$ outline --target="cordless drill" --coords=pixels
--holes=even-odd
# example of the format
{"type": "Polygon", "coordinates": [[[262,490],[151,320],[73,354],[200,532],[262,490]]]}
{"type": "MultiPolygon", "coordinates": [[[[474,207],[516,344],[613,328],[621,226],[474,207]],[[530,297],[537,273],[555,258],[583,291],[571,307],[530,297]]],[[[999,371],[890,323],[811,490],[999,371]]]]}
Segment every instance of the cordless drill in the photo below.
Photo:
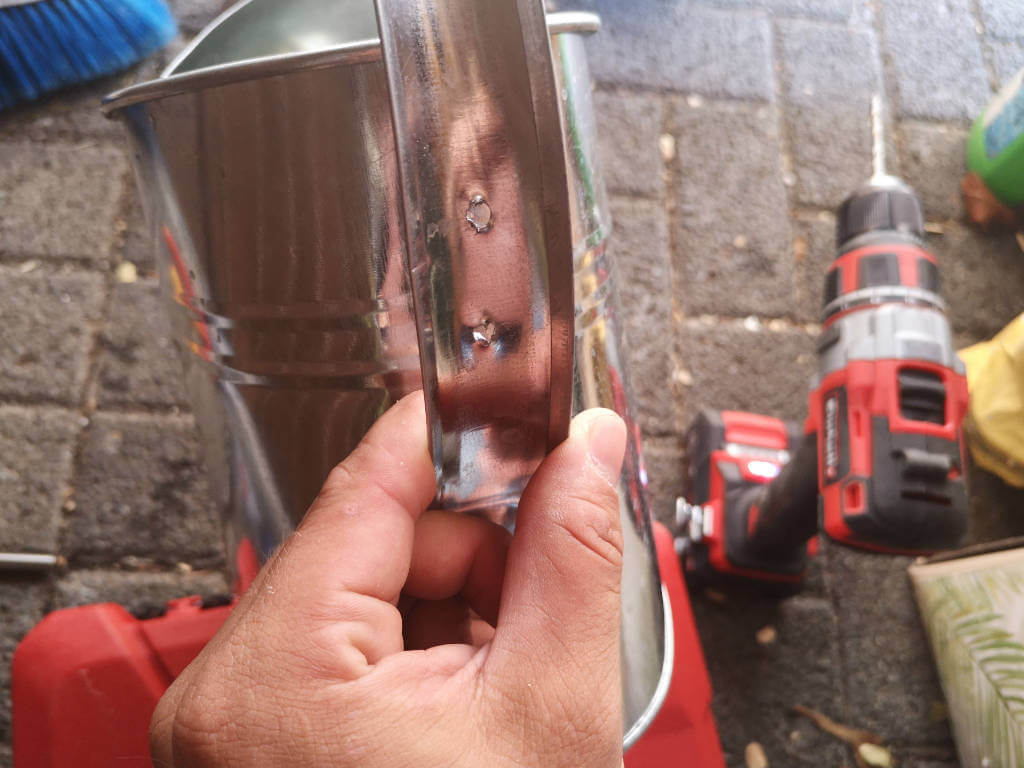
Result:
{"type": "Polygon", "coordinates": [[[809,413],[802,429],[771,417],[739,412],[703,412],[686,434],[690,463],[686,497],[677,502],[677,517],[683,531],[677,547],[686,554],[688,572],[697,575],[727,575],[769,582],[800,583],[819,523],[831,539],[852,546],[891,553],[924,553],[955,546],[966,531],[967,513],[961,427],[968,403],[964,367],[954,350],[934,256],[924,249],[924,221],[920,201],[905,183],[885,173],[876,153],[876,174],[842,203],[836,221],[837,256],[826,274],[821,334],[817,344],[818,373],[809,396],[809,413]]]}

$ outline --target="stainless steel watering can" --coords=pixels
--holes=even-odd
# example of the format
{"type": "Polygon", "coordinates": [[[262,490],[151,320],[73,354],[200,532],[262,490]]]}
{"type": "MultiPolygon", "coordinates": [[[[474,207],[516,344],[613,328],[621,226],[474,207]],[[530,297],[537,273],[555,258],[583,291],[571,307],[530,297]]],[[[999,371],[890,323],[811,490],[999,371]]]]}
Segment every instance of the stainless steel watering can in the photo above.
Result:
{"type": "Polygon", "coordinates": [[[598,17],[582,13],[544,14],[540,0],[246,0],[215,20],[157,79],[108,96],[104,108],[127,124],[136,172],[216,500],[225,520],[230,552],[266,558],[300,520],[331,468],[349,453],[376,418],[406,392],[424,389],[438,486],[436,503],[513,525],[517,497],[544,454],[565,437],[571,415],[594,405],[613,408],[626,418],[632,435],[619,487],[625,543],[622,626],[624,741],[627,748],[653,719],[666,693],[672,666],[672,621],[656,565],[638,432],[629,420],[627,386],[616,347],[613,262],[607,249],[610,221],[596,156],[595,121],[582,39],[599,28],[598,17]]]}

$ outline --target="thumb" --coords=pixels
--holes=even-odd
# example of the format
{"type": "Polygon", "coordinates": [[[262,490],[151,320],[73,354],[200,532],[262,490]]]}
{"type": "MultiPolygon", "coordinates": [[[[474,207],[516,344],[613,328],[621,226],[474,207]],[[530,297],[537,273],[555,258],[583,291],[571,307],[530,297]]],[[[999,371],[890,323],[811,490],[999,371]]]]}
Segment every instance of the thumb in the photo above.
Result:
{"type": "Polygon", "coordinates": [[[626,441],[625,423],[612,411],[596,409],[583,412],[573,420],[568,438],[547,457],[535,473],[521,499],[514,534],[508,556],[499,617],[487,664],[500,673],[505,689],[527,686],[526,700],[540,698],[563,708],[567,696],[588,711],[577,713],[594,721],[604,716],[615,718],[614,736],[621,750],[620,587],[623,546],[617,487],[626,441]]]}

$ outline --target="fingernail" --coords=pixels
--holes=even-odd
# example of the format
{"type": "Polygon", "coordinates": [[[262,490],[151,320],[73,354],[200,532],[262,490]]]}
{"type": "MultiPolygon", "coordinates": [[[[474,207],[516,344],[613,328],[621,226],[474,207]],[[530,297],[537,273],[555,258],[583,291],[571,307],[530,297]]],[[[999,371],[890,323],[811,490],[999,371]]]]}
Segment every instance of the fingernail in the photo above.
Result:
{"type": "Polygon", "coordinates": [[[592,414],[587,437],[589,455],[601,475],[613,486],[617,485],[621,472],[626,443],[626,428],[622,419],[612,411],[601,409],[592,414]]]}

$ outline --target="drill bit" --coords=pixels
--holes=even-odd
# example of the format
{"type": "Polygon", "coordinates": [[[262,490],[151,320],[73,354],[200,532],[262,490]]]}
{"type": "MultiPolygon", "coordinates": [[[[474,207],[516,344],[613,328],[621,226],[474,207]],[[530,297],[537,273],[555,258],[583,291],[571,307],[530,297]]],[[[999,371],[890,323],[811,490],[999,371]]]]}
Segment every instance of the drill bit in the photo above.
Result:
{"type": "Polygon", "coordinates": [[[875,93],[871,99],[870,111],[872,132],[872,166],[873,172],[868,184],[877,187],[905,187],[904,183],[898,178],[888,174],[886,168],[886,145],[884,127],[884,107],[882,98],[880,93],[875,93]]]}

